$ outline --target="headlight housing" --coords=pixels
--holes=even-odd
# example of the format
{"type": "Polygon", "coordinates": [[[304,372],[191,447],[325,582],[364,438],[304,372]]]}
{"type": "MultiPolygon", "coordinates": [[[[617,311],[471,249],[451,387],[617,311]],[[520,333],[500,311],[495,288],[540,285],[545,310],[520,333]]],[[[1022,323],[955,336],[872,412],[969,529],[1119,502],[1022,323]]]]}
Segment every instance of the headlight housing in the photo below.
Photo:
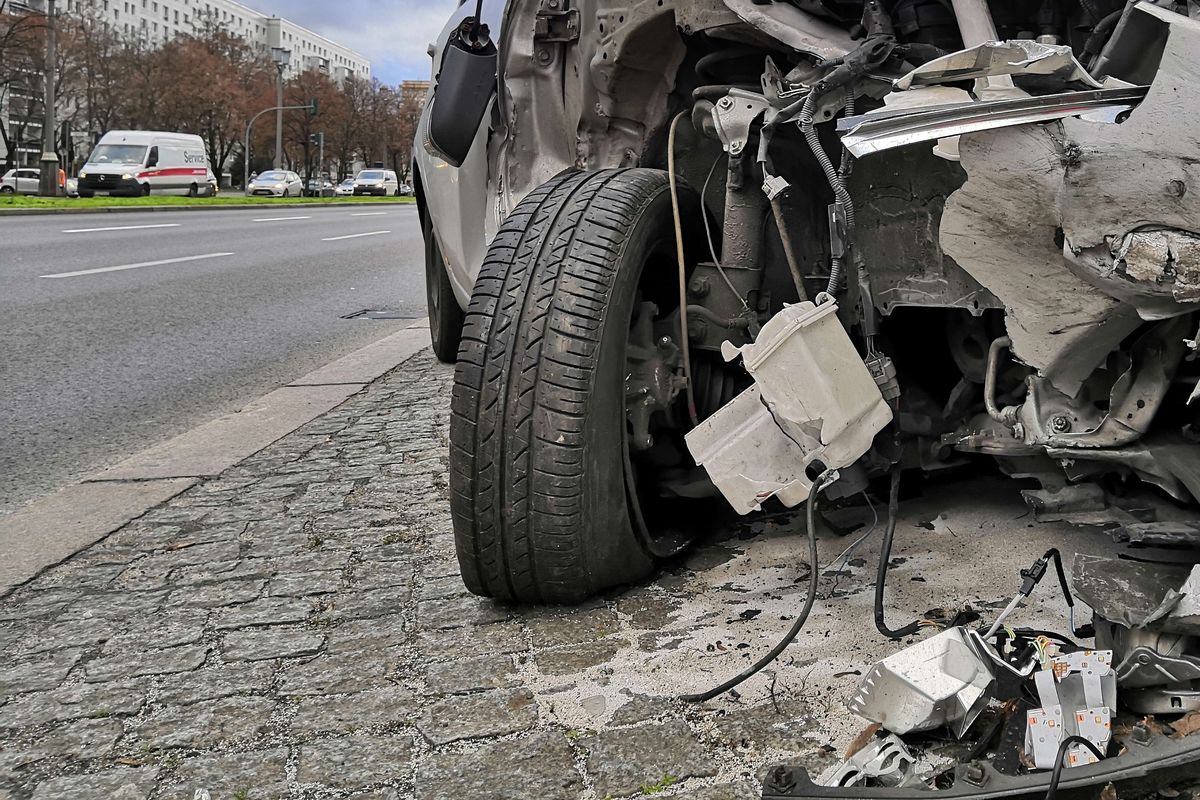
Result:
{"type": "Polygon", "coordinates": [[[274,188],[278,189],[282,189],[286,186],[282,183],[277,183],[274,188]]]}
{"type": "Polygon", "coordinates": [[[125,173],[121,176],[123,180],[129,180],[133,178],[133,175],[130,173],[125,173]]]}
{"type": "Polygon", "coordinates": [[[88,174],[86,171],[81,171],[78,176],[80,178],[86,178],[88,174]]]}

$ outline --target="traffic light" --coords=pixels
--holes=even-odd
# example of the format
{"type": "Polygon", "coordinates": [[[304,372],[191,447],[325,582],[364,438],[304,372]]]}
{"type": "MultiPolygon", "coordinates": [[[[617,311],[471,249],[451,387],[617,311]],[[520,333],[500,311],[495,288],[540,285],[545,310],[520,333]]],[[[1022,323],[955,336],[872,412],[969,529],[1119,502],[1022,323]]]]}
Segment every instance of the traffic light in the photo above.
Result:
{"type": "Polygon", "coordinates": [[[311,98],[308,109],[308,113],[310,117],[314,117],[318,114],[319,108],[318,100],[315,98],[311,98]]]}
{"type": "Polygon", "coordinates": [[[320,146],[321,140],[321,134],[317,133],[309,135],[309,141],[311,145],[316,146],[320,146]]]}

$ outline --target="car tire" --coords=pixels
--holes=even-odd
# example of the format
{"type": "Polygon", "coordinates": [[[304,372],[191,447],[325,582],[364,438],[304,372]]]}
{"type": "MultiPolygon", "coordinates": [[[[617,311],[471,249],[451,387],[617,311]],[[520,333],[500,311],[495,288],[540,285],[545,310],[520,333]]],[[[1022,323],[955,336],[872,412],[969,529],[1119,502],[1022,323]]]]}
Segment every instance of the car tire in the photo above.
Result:
{"type": "Polygon", "coordinates": [[[462,335],[464,314],[454,293],[442,252],[432,228],[432,221],[426,212],[423,227],[425,250],[427,309],[429,319],[433,351],[438,360],[444,363],[455,363],[462,335]]]}
{"type": "Polygon", "coordinates": [[[9,195],[15,194],[15,189],[10,186],[0,186],[0,194],[9,195]]]}
{"type": "Polygon", "coordinates": [[[151,196],[151,186],[148,184],[142,184],[141,189],[141,196],[151,196]]]}
{"type": "Polygon", "coordinates": [[[78,192],[78,198],[89,199],[94,197],[94,193],[90,192],[82,191],[82,190],[78,192]]]}
{"type": "Polygon", "coordinates": [[[193,183],[190,187],[188,193],[188,197],[193,198],[199,197],[199,188],[197,184],[193,183]]]}
{"type": "Polygon", "coordinates": [[[289,198],[290,196],[290,190],[286,188],[283,191],[281,196],[284,198],[289,198]]]}
{"type": "MultiPolygon", "coordinates": [[[[527,603],[577,603],[611,587],[635,582],[649,575],[659,561],[677,554],[689,544],[697,529],[679,517],[655,531],[645,513],[653,511],[656,524],[677,511],[671,500],[660,505],[642,492],[659,469],[631,451],[626,418],[626,375],[632,324],[654,300],[666,312],[678,306],[674,231],[667,174],[655,169],[626,169],[561,175],[529,194],[504,222],[487,252],[467,311],[452,395],[450,433],[450,489],[456,550],[464,583],[474,594],[527,603]]],[[[695,227],[702,212],[695,192],[682,190],[688,243],[697,242],[695,227]]]]}

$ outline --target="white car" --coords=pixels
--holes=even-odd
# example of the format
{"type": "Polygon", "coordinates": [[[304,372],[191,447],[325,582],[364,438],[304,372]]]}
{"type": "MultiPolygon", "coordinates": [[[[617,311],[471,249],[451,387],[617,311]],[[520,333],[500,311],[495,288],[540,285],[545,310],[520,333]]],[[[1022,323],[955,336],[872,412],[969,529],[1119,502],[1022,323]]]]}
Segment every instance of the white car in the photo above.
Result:
{"type": "Polygon", "coordinates": [[[39,169],[31,168],[20,168],[7,171],[0,180],[0,194],[10,195],[14,194],[37,195],[39,191],[39,169]]]}
{"type": "Polygon", "coordinates": [[[335,196],[352,196],[354,193],[354,188],[355,182],[353,178],[347,178],[337,185],[334,190],[335,196]]]}
{"type": "Polygon", "coordinates": [[[368,169],[360,172],[355,179],[353,187],[353,195],[400,196],[400,184],[395,171],[376,169],[368,169]]]}
{"type": "Polygon", "coordinates": [[[296,172],[281,170],[272,170],[261,174],[254,178],[247,187],[247,195],[258,196],[289,197],[301,197],[303,193],[303,181],[296,172]]]}

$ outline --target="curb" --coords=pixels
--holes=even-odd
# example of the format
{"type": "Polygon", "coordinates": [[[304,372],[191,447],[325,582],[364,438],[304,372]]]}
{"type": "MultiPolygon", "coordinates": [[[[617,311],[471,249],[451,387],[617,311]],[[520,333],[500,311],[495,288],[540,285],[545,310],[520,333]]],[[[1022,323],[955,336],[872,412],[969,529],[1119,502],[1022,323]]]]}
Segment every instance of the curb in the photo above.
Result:
{"type": "Polygon", "coordinates": [[[164,502],[239,463],[335,407],[431,345],[428,319],[421,319],[403,329],[325,365],[239,409],[144,450],[114,466],[83,478],[78,482],[0,519],[0,597],[100,540],[164,502]]]}
{"type": "Polygon", "coordinates": [[[232,210],[261,212],[265,208],[313,208],[406,205],[415,205],[415,198],[406,200],[390,200],[363,202],[345,201],[326,204],[318,203],[278,203],[214,205],[115,206],[80,208],[36,208],[10,209],[0,208],[0,217],[11,216],[41,216],[116,213],[204,211],[221,211],[232,210]]]}

